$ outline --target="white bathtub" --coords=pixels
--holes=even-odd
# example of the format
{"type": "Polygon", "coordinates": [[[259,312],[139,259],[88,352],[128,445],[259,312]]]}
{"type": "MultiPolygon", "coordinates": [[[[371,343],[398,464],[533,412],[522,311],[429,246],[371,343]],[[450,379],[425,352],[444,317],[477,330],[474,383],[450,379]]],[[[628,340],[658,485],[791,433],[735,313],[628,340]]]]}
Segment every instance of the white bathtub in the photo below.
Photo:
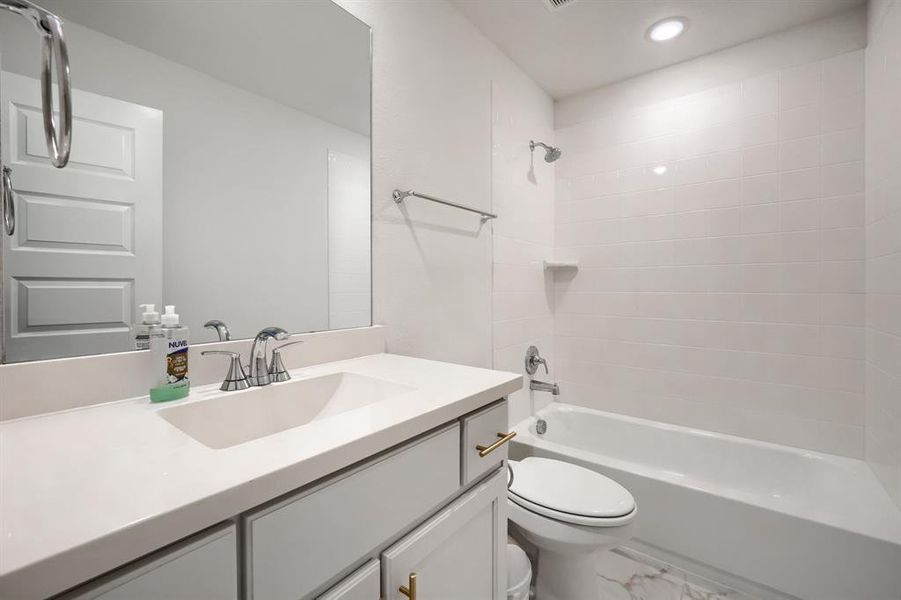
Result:
{"type": "Polygon", "coordinates": [[[613,478],[632,491],[639,505],[636,546],[655,549],[670,560],[729,576],[732,584],[746,582],[746,591],[767,590],[811,600],[901,600],[901,514],[863,461],[556,403],[537,413],[548,423],[545,435],[535,433],[535,417],[520,423],[510,456],[518,459],[531,454],[576,462],[613,478]]]}

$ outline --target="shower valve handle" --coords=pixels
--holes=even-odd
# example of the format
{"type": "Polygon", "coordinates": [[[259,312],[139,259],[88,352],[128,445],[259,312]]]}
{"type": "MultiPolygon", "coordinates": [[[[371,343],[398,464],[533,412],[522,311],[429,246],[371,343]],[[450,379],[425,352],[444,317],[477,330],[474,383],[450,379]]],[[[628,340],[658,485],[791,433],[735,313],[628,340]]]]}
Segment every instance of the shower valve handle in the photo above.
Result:
{"type": "Polygon", "coordinates": [[[543,366],[547,375],[549,372],[546,360],[540,356],[538,349],[534,346],[530,346],[526,352],[525,361],[525,369],[528,375],[534,375],[537,371],[539,366],[543,366]]]}

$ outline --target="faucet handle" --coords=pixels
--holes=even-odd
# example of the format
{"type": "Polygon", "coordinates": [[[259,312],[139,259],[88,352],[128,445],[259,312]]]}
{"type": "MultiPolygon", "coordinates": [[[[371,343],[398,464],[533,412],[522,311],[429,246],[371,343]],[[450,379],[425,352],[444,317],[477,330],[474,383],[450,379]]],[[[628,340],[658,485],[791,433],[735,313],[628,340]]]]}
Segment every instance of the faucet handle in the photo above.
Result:
{"type": "Polygon", "coordinates": [[[539,351],[535,345],[528,347],[525,358],[525,370],[530,376],[535,374],[537,371],[540,364],[544,368],[547,375],[549,372],[546,360],[540,356],[539,351]]]}
{"type": "Polygon", "coordinates": [[[231,360],[229,366],[226,376],[221,385],[219,390],[226,391],[244,390],[250,387],[250,386],[240,360],[240,354],[236,352],[217,350],[201,351],[201,355],[222,355],[229,356],[231,360]]]}
{"type": "Polygon", "coordinates": [[[281,382],[290,380],[291,378],[289,373],[283,362],[281,355],[281,350],[288,346],[305,343],[301,340],[295,340],[297,341],[288,342],[273,349],[271,362],[268,369],[268,374],[273,382],[281,382]]]}

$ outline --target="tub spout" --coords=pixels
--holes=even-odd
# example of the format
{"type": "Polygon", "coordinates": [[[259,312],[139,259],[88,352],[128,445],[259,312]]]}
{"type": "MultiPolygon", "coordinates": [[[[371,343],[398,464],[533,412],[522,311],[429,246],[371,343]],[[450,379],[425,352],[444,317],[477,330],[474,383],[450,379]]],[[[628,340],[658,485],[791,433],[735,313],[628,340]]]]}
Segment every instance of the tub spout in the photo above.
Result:
{"type": "Polygon", "coordinates": [[[530,390],[548,392],[552,393],[552,395],[557,396],[560,394],[559,386],[555,383],[548,383],[540,381],[534,380],[530,380],[530,390]]]}

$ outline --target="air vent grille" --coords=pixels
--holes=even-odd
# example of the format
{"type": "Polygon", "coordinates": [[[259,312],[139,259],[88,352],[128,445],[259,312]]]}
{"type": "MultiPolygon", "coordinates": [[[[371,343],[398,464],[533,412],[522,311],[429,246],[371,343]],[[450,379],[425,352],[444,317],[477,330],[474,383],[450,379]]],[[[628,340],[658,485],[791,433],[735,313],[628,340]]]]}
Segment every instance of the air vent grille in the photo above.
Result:
{"type": "Polygon", "coordinates": [[[544,0],[545,7],[552,12],[558,11],[568,5],[575,3],[578,0],[544,0]]]}

